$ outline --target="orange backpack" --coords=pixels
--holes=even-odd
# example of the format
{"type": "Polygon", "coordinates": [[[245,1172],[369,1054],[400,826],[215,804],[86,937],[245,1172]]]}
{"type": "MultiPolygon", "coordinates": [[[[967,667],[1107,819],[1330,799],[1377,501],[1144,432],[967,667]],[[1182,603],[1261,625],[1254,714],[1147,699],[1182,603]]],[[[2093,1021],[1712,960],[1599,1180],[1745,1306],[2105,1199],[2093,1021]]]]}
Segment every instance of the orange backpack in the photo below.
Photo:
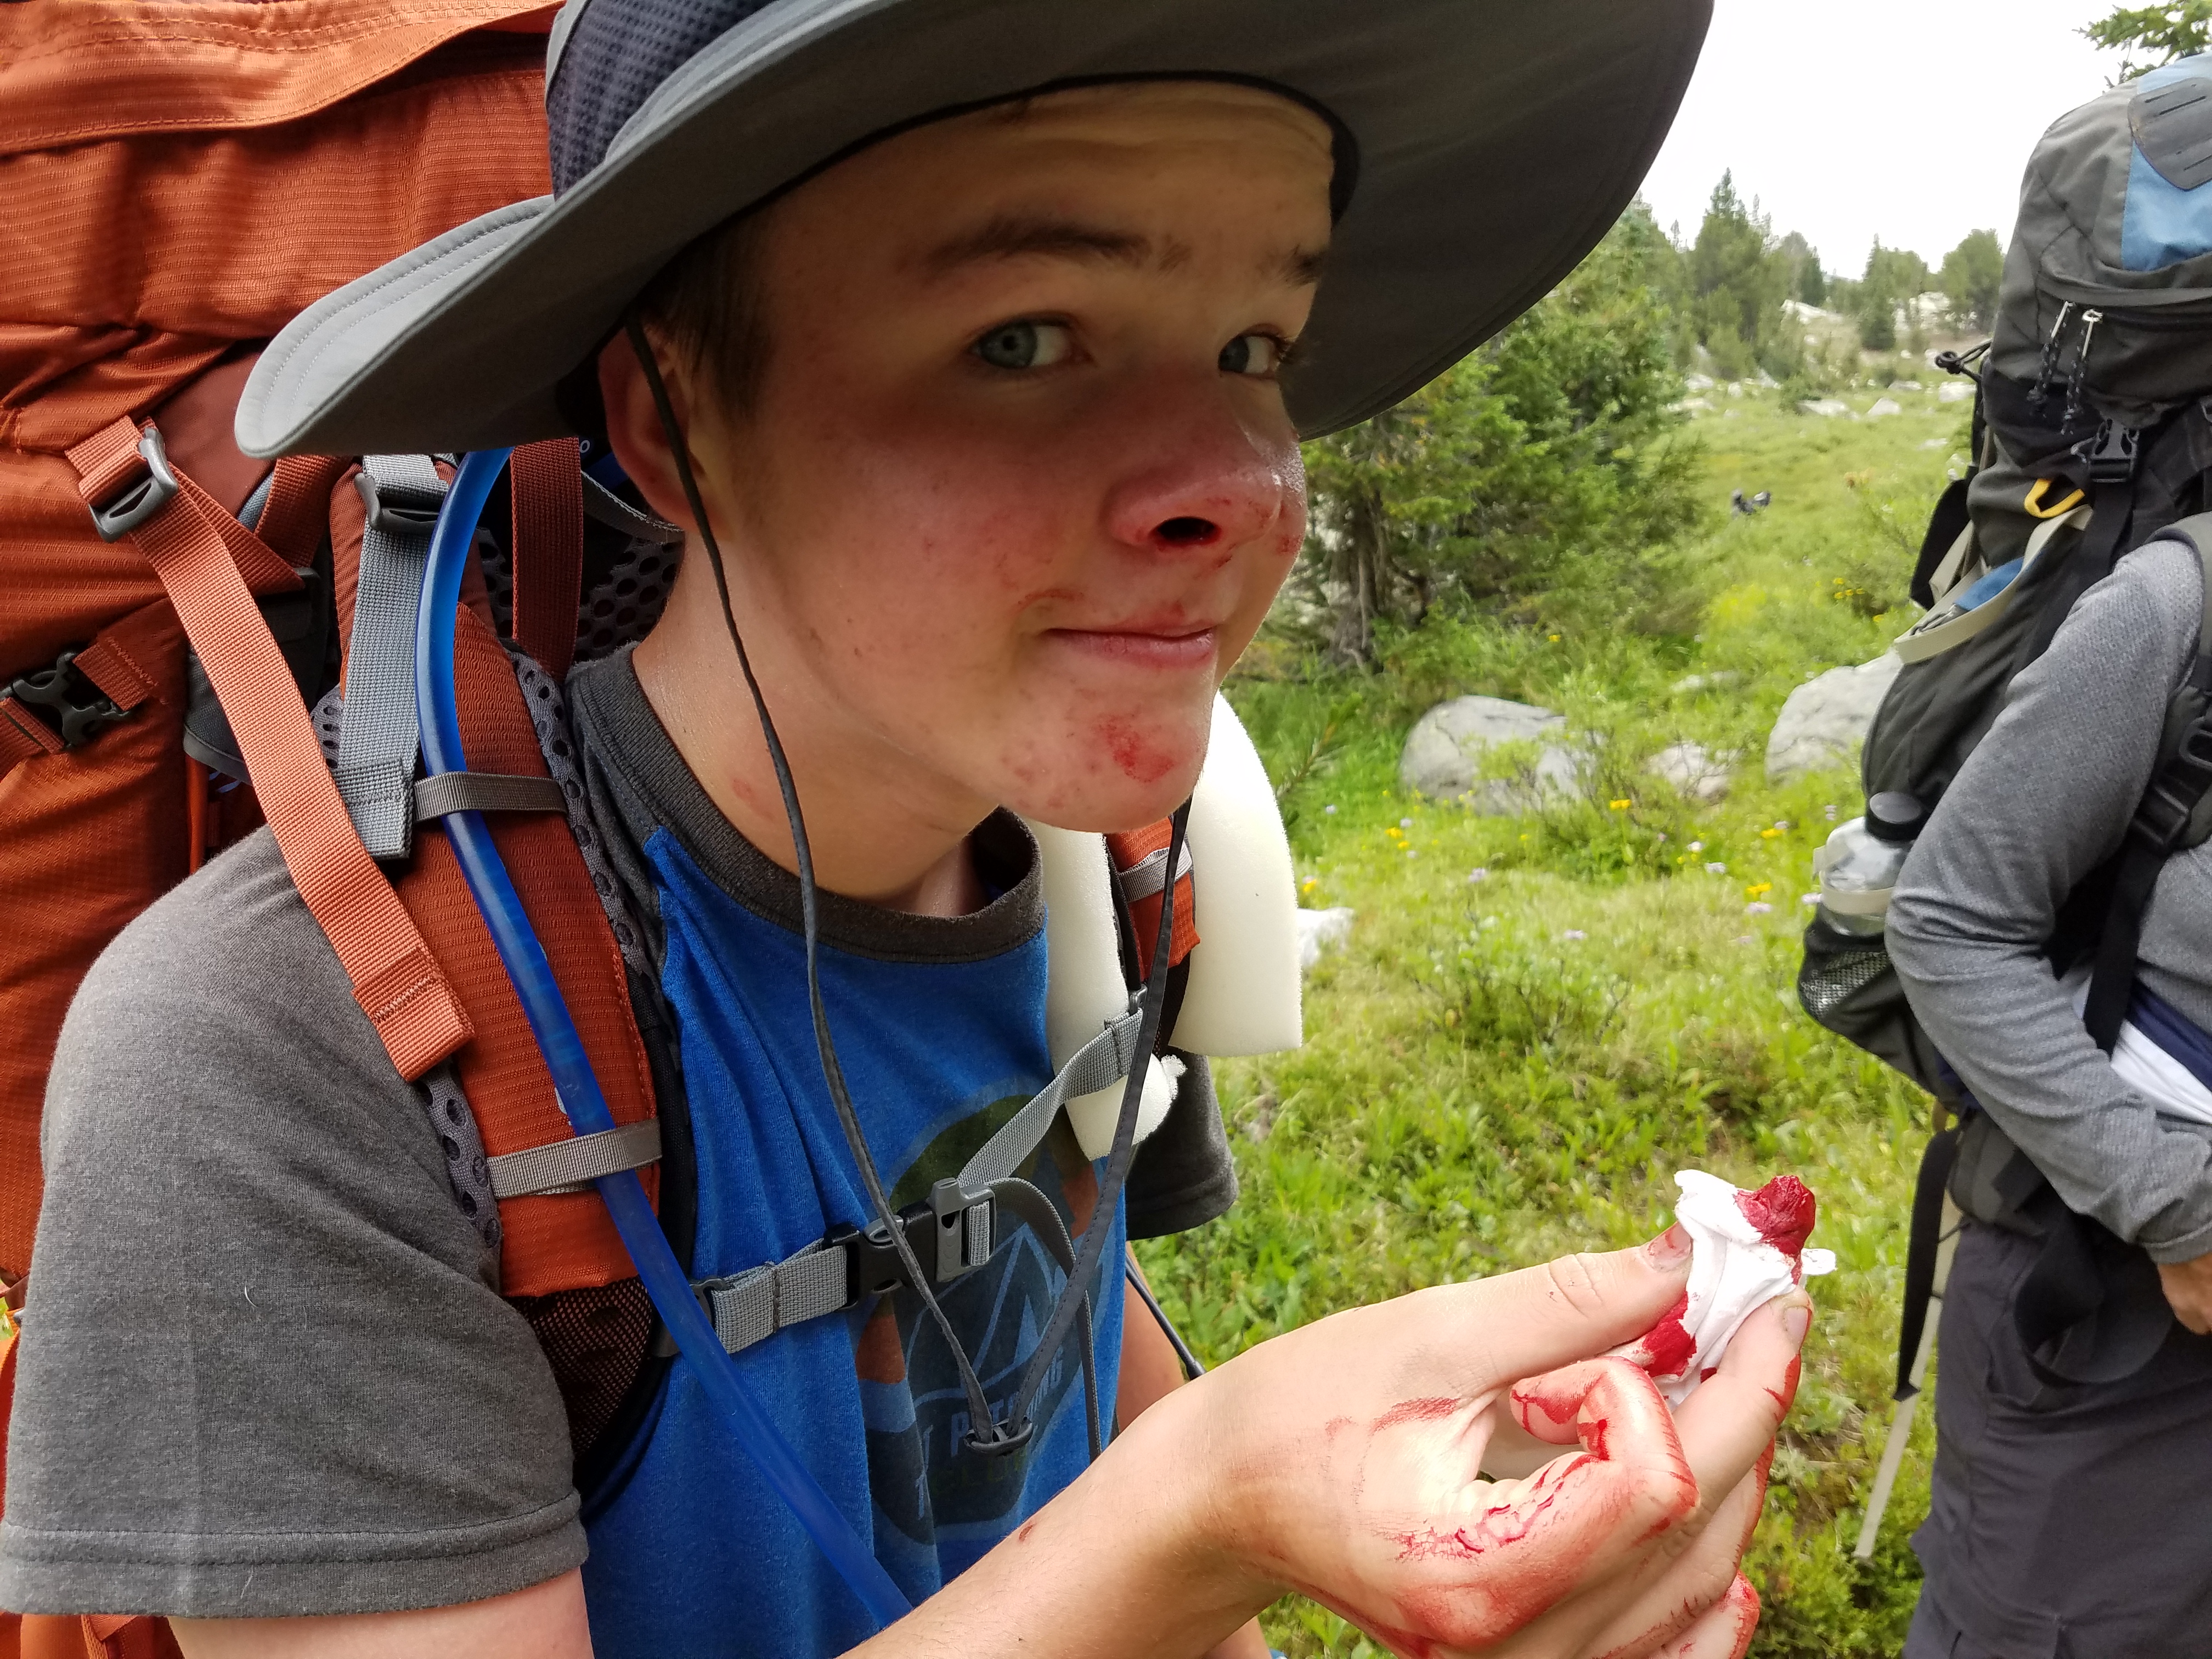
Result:
{"type": "MultiPolygon", "coordinates": [[[[396,885],[364,848],[328,769],[307,707],[342,669],[367,511],[350,457],[251,462],[230,438],[232,409],[259,343],[325,292],[476,215],[549,189],[542,97],[546,7],[507,0],[32,0],[0,16],[0,1280],[21,1308],[40,1198],[38,1130],[46,1072],[66,1007],[91,963],[130,920],[205,859],[265,820],[399,1072],[415,1080],[449,1060],[491,1156],[569,1139],[543,1061],[443,836],[427,825],[396,885]],[[215,703],[251,785],[222,789],[202,717],[215,703]],[[237,516],[266,475],[265,501],[249,531],[237,516]]],[[[500,1199],[502,1288],[532,1321],[553,1359],[580,1444],[596,1433],[644,1351],[652,1316],[599,1199],[587,1189],[500,1199]]],[[[495,832],[621,1124],[653,1115],[653,1085],[616,940],[567,822],[550,813],[496,817],[495,832]]],[[[574,649],[583,534],[576,445],[565,441],[516,452],[507,543],[515,641],[557,686],[574,649]]],[[[455,658],[465,739],[477,769],[544,779],[538,736],[480,583],[461,606],[455,658]]],[[[161,1620],[0,1616],[0,1659],[14,1654],[149,1659],[177,1650],[161,1620]]],[[[13,1386],[13,1331],[0,1358],[0,1413],[13,1386]]]]}
{"type": "MultiPolygon", "coordinates": [[[[27,0],[0,15],[0,1287],[22,1309],[40,1189],[37,1139],[47,1069],[67,1006],[92,961],[132,918],[209,857],[265,822],[398,1071],[438,1100],[450,1077],[494,1161],[574,1139],[517,997],[442,830],[426,822],[397,878],[370,856],[335,781],[309,708],[343,679],[369,511],[356,457],[249,460],[231,438],[234,405],[261,344],[325,293],[477,215],[549,189],[542,71],[552,7],[489,0],[27,0]]],[[[474,570],[456,617],[456,695],[471,770],[508,788],[518,811],[482,806],[618,1127],[655,1119],[653,1071],[612,925],[557,796],[531,702],[559,686],[580,643],[598,653],[644,631],[673,562],[642,542],[580,602],[586,547],[578,444],[561,440],[515,450],[495,548],[501,594],[474,570]]],[[[562,1394],[580,1463],[647,1382],[655,1315],[597,1193],[562,1175],[497,1182],[501,1289],[537,1331],[562,1394]]],[[[0,1615],[0,1659],[167,1659],[179,1650],[161,1619],[0,1615]]],[[[1158,917],[1166,823],[1109,841],[1130,985],[1158,917]]],[[[1188,859],[1178,871],[1169,1019],[1195,933],[1188,859]]],[[[0,1474],[15,1355],[12,1326],[0,1347],[0,1474]]],[[[630,1144],[648,1195],[657,1193],[650,1133],[630,1144]]]]}

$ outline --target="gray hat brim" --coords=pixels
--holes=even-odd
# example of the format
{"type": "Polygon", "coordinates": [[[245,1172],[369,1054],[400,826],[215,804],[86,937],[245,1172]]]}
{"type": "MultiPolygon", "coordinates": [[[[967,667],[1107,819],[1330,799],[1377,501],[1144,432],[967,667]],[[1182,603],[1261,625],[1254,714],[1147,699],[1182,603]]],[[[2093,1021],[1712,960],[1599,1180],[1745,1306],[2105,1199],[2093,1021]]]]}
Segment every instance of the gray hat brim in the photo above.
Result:
{"type": "Polygon", "coordinates": [[[703,232],[870,139],[941,112],[1087,78],[1225,76],[1279,86],[1328,111],[1358,144],[1358,185],[1334,230],[1328,271],[1285,396],[1299,430],[1314,436],[1386,410],[1478,345],[1547,291],[1602,235],[1638,189],[1686,88],[1710,17],[1711,0],[781,0],[721,35],[667,79],[626,123],[599,165],[568,191],[485,214],[327,295],[292,320],[259,359],[237,410],[237,440],[247,454],[414,453],[483,448],[562,434],[554,387],[613,331],[624,308],[669,260],[703,232]]]}

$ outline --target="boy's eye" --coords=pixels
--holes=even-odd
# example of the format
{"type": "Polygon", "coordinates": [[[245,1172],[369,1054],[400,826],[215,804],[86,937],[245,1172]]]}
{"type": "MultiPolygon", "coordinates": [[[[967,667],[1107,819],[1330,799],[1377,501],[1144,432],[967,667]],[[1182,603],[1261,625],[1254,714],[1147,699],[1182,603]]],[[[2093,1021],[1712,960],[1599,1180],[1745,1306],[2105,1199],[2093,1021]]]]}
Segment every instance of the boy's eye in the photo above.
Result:
{"type": "Polygon", "coordinates": [[[981,360],[996,368],[1013,370],[1033,369],[1054,365],[1070,356],[1073,348],[1072,332],[1065,325],[1019,319],[1001,325],[980,337],[971,349],[981,360]]]}
{"type": "Polygon", "coordinates": [[[1284,342],[1273,335],[1255,332],[1239,336],[1222,349],[1218,365],[1224,373],[1260,377],[1273,374],[1280,368],[1284,354],[1284,342]]]}

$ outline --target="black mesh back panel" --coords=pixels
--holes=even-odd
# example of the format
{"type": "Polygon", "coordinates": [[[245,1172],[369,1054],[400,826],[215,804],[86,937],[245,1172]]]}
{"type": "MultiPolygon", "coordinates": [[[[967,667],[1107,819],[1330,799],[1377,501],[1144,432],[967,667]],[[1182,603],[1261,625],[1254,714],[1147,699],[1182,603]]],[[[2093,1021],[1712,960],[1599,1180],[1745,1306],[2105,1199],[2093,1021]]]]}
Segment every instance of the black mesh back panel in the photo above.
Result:
{"type": "Polygon", "coordinates": [[[629,1278],[605,1286],[563,1291],[540,1297],[510,1298],[531,1325],[548,1358],[566,1407],[576,1462],[583,1466],[635,1384],[639,1382],[655,1322],[649,1299],[639,1280],[629,1278]]]}
{"type": "Polygon", "coordinates": [[[623,646],[641,640],[658,619],[666,602],[682,550],[641,539],[628,541],[609,563],[600,566],[587,538],[586,588],[580,603],[574,656],[579,663],[606,656],[623,646]]]}
{"type": "Polygon", "coordinates": [[[769,4],[772,0],[592,0],[577,21],[563,50],[547,97],[552,178],[556,194],[564,192],[602,160],[617,133],[668,76],[713,40],[769,4]]]}

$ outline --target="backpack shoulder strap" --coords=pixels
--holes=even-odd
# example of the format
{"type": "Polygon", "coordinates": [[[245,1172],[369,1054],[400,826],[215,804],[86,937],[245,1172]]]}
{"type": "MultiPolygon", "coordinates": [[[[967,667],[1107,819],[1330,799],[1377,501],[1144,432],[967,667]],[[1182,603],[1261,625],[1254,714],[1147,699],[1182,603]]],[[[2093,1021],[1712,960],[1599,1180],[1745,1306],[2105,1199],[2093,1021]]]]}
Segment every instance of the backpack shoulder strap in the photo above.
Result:
{"type": "MultiPolygon", "coordinates": [[[[415,1079],[469,1039],[472,1029],[453,988],[397,894],[362,845],[328,770],[292,673],[256,602],[255,594],[299,586],[292,564],[167,463],[156,428],[120,419],[69,450],[82,496],[105,539],[129,541],[153,566],[222,701],[294,884],[335,948],[359,1001],[402,1075],[415,1079]]],[[[268,509],[272,526],[289,526],[302,518],[295,499],[326,499],[339,464],[312,460],[280,464],[268,509]]]]}
{"type": "Polygon", "coordinates": [[[2181,541],[2198,555],[2203,601],[2197,653],[2190,670],[2170,699],[2157,760],[2117,860],[2112,893],[2097,949],[2083,1023],[2101,1049],[2112,1052],[2132,994],[2143,914],[2160,872],[2171,854],[2212,838],[2212,514],[2179,520],[2153,538],[2181,541]]]}
{"type": "MultiPolygon", "coordinates": [[[[464,600],[456,616],[456,700],[472,778],[495,777],[524,807],[487,820],[589,1054],[617,1128],[610,1135],[577,1137],[560,1108],[549,1069],[443,830],[421,834],[398,893],[453,983],[477,1035],[455,1057],[455,1068],[490,1162],[489,1183],[500,1203],[502,1294],[514,1298],[615,1284],[636,1273],[597,1194],[574,1183],[618,1168],[639,1168],[649,1195],[656,1195],[658,1143],[652,1070],[630,1000],[626,963],[568,817],[532,809],[514,779],[554,783],[544,750],[568,739],[524,698],[514,661],[480,615],[464,600]]],[[[558,550],[517,548],[517,595],[533,583],[525,556],[558,550]]],[[[574,472],[574,442],[542,447],[564,452],[574,472]]],[[[535,473],[515,483],[525,495],[535,489],[535,473]]]]}

